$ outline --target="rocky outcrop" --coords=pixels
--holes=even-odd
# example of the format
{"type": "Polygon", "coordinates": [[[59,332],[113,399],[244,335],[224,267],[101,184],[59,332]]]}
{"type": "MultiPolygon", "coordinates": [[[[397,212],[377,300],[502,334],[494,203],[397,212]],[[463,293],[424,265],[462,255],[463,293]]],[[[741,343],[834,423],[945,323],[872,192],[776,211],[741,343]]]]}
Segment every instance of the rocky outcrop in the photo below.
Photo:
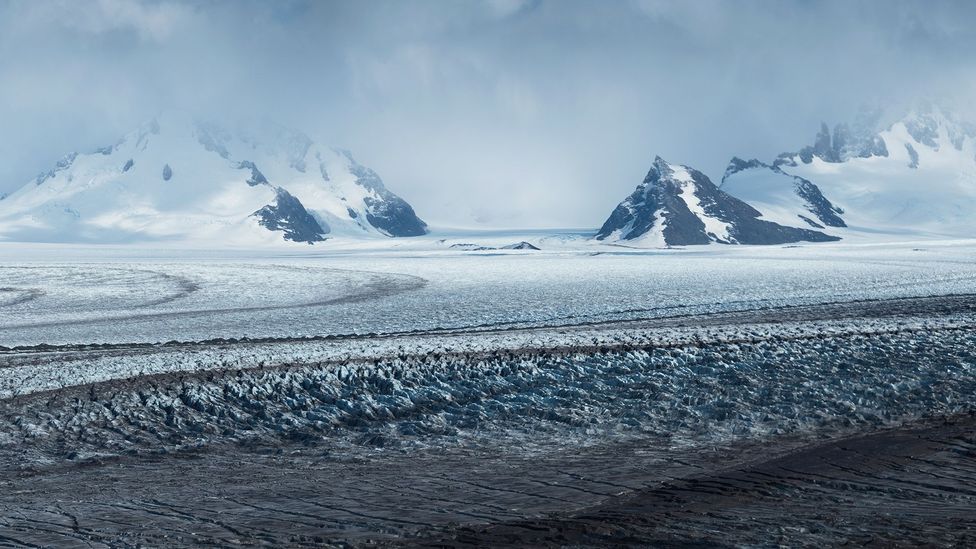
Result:
{"type": "Polygon", "coordinates": [[[807,165],[816,158],[829,163],[841,163],[853,158],[869,158],[875,156],[888,157],[888,151],[884,140],[879,134],[880,110],[861,110],[852,125],[842,123],[835,125],[832,133],[826,123],[822,123],[812,146],[805,147],[798,152],[781,154],[773,165],[796,165],[796,158],[807,165]]]}
{"type": "Polygon", "coordinates": [[[290,241],[312,243],[324,240],[324,236],[327,232],[305,208],[299,200],[283,189],[276,188],[276,199],[274,205],[268,205],[254,213],[263,227],[273,231],[283,231],[285,239],[290,241]]]}
{"type": "MultiPolygon", "coordinates": [[[[418,217],[411,206],[404,200],[397,195],[386,189],[381,179],[376,172],[357,163],[348,151],[341,151],[349,161],[349,170],[356,178],[356,183],[371,193],[363,199],[366,207],[366,218],[369,224],[390,236],[400,237],[419,236],[427,233],[427,224],[418,217]]],[[[327,177],[323,172],[323,178],[327,177]]]]}

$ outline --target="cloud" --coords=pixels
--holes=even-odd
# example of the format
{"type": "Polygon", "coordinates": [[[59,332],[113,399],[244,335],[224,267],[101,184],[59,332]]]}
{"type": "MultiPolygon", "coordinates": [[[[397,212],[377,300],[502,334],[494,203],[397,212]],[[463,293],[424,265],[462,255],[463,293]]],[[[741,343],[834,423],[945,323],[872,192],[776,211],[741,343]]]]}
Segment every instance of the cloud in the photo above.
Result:
{"type": "Polygon", "coordinates": [[[0,181],[0,192],[12,190],[71,150],[88,150],[109,143],[162,108],[172,107],[225,116],[256,114],[278,119],[333,144],[350,148],[431,221],[449,224],[595,226],[640,181],[655,155],[696,166],[717,178],[732,155],[766,158],[808,144],[822,120],[833,123],[848,119],[865,101],[896,107],[920,96],[953,98],[970,111],[976,76],[970,53],[976,50],[976,6],[973,2],[825,1],[783,2],[528,0],[422,0],[324,1],[38,0],[0,3],[0,181]]]}
{"type": "Polygon", "coordinates": [[[35,23],[52,23],[65,29],[88,35],[101,35],[113,32],[132,32],[144,39],[158,42],[166,40],[180,27],[187,24],[194,15],[194,11],[189,4],[167,1],[131,0],[60,0],[51,2],[43,0],[29,3],[29,11],[24,16],[35,23]]]}
{"type": "Polygon", "coordinates": [[[501,18],[508,17],[527,9],[537,4],[535,0],[483,0],[492,15],[501,18]]]}

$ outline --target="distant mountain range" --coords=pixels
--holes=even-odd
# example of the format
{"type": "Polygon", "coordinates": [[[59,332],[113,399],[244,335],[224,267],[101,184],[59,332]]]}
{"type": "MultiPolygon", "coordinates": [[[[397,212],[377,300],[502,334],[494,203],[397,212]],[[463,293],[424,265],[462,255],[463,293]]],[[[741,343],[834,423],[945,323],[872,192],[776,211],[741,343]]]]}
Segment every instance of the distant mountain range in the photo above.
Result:
{"type": "Polygon", "coordinates": [[[864,111],[852,125],[838,124],[832,131],[824,124],[811,145],[793,153],[783,153],[770,162],[732,158],[719,186],[691,167],[671,165],[658,157],[644,181],[611,214],[595,237],[600,240],[623,241],[633,245],[666,246],[717,243],[742,244],[771,244],[804,241],[814,242],[905,235],[953,237],[973,237],[976,218],[976,127],[933,107],[924,107],[879,130],[880,112],[864,111]]]}
{"type": "MultiPolygon", "coordinates": [[[[171,111],[156,118],[113,145],[88,154],[71,154],[9,196],[0,196],[0,236],[2,240],[64,242],[124,242],[154,240],[185,240],[245,244],[283,242],[317,243],[332,237],[403,237],[427,234],[427,226],[406,201],[387,189],[375,172],[357,163],[348,151],[319,146],[304,134],[270,123],[230,129],[171,111]]],[[[935,107],[923,107],[893,123],[882,126],[880,111],[863,111],[851,125],[822,126],[811,145],[768,161],[732,158],[719,186],[698,170],[656,158],[640,186],[614,209],[595,236],[596,240],[642,247],[660,247],[705,244],[774,244],[913,236],[972,237],[976,210],[976,128],[935,107]]]]}
{"type": "Polygon", "coordinates": [[[349,152],[320,146],[302,133],[267,122],[248,128],[228,129],[175,111],[157,117],[112,146],[87,154],[70,153],[50,169],[0,201],[0,238],[24,241],[122,242],[152,240],[203,240],[243,244],[280,241],[315,243],[334,235],[355,236],[413,236],[425,234],[428,228],[407,202],[386,188],[377,173],[357,163],[349,152]]]}

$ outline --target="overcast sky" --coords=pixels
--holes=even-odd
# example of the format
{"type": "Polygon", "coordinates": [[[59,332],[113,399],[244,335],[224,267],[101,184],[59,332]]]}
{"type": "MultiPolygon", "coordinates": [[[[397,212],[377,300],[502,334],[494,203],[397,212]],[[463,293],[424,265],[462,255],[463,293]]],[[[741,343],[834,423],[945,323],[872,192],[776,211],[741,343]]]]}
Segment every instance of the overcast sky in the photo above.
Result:
{"type": "Polygon", "coordinates": [[[331,144],[351,149],[359,161],[372,167],[427,220],[440,225],[499,227],[595,227],[641,181],[655,155],[699,168],[717,181],[732,155],[768,159],[811,142],[821,120],[832,123],[849,119],[861,104],[899,107],[921,96],[967,105],[976,92],[976,2],[817,1],[501,0],[356,1],[0,0],[0,192],[14,190],[67,152],[110,144],[163,108],[232,116],[264,114],[331,144]]]}

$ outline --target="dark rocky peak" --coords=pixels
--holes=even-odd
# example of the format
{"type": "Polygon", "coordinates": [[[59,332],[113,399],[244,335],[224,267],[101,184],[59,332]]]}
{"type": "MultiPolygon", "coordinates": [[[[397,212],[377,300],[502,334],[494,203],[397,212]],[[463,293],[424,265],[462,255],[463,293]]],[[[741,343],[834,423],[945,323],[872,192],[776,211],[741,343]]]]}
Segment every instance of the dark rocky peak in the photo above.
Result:
{"type": "MultiPolygon", "coordinates": [[[[822,124],[812,147],[805,147],[797,153],[803,163],[811,163],[814,157],[830,163],[838,163],[846,161],[852,158],[868,158],[874,156],[888,156],[887,148],[883,139],[875,132],[861,128],[855,129],[846,124],[837,124],[834,128],[832,135],[826,124],[822,124]]],[[[781,159],[794,156],[793,154],[781,155],[781,159]]],[[[776,165],[781,165],[785,162],[780,162],[776,165]]]]}
{"type": "Polygon", "coordinates": [[[826,161],[831,162],[836,161],[836,157],[829,128],[825,122],[822,122],[820,130],[817,134],[812,148],[808,147],[803,149],[800,153],[801,157],[806,164],[812,161],[812,157],[816,156],[826,161]]]}
{"type": "Polygon", "coordinates": [[[852,124],[842,123],[836,124],[832,132],[826,123],[823,121],[812,146],[805,147],[794,153],[784,153],[778,156],[773,165],[777,167],[782,166],[796,166],[796,158],[808,165],[816,157],[825,162],[834,163],[841,163],[853,158],[867,158],[877,156],[888,156],[887,146],[880,135],[882,110],[862,108],[856,115],[852,124]]]}
{"type": "MultiPolygon", "coordinates": [[[[717,243],[736,244],[777,244],[800,241],[828,241],[837,239],[819,232],[784,226],[758,219],[762,214],[750,205],[720,190],[702,173],[690,167],[670,164],[657,156],[647,175],[635,191],[617,206],[596,235],[596,239],[636,240],[652,233],[657,243],[662,239],[667,246],[717,243]]],[[[739,159],[734,164],[740,167],[750,164],[739,159]]]]}
{"type": "Polygon", "coordinates": [[[404,200],[397,195],[386,189],[381,179],[376,172],[356,162],[349,151],[340,149],[334,149],[348,160],[351,173],[356,177],[356,183],[371,192],[371,196],[367,196],[363,199],[367,209],[366,218],[369,224],[390,236],[419,236],[427,233],[427,224],[418,217],[411,206],[404,200]]]}
{"type": "Polygon", "coordinates": [[[384,189],[380,197],[376,198],[368,196],[363,199],[367,209],[366,217],[368,223],[388,235],[399,237],[420,236],[427,233],[427,224],[417,216],[412,207],[405,201],[396,195],[384,189]]]}
{"type": "Polygon", "coordinates": [[[644,184],[652,183],[671,178],[675,173],[674,167],[660,156],[656,156],[649,171],[644,180],[644,184]]]}
{"type": "Polygon", "coordinates": [[[275,188],[276,194],[275,203],[265,206],[253,214],[258,218],[260,224],[269,230],[283,232],[286,240],[298,242],[305,242],[310,244],[325,240],[324,235],[328,233],[329,229],[323,226],[310,214],[299,200],[282,188],[275,188]]]}

